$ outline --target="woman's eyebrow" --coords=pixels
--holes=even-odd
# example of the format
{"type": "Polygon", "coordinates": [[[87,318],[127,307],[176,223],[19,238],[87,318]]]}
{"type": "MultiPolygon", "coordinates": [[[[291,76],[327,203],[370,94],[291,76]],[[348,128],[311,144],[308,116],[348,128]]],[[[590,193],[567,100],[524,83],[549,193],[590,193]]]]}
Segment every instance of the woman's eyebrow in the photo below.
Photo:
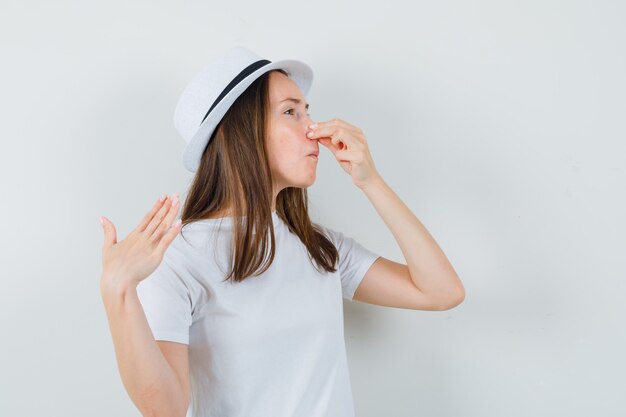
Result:
{"type": "MultiPolygon", "coordinates": [[[[300,104],[301,102],[301,100],[296,98],[290,97],[287,98],[281,101],[281,103],[285,101],[291,101],[297,103],[295,104],[300,104]]],[[[309,109],[309,103],[306,103],[305,108],[305,109],[309,109]]]]}

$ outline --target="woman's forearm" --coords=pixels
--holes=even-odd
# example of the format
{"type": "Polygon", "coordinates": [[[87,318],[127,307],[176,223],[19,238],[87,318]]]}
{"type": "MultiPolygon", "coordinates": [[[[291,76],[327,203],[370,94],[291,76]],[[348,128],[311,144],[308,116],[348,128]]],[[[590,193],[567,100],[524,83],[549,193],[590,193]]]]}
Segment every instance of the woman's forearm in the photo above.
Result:
{"type": "Polygon", "coordinates": [[[463,285],[450,262],[435,240],[425,227],[420,221],[380,176],[376,175],[369,186],[363,190],[395,238],[406,260],[412,280],[419,289],[434,300],[440,300],[437,304],[450,308],[460,303],[465,295],[465,290],[463,285]]]}
{"type": "Polygon", "coordinates": [[[125,288],[101,288],[101,293],[106,312],[113,341],[119,370],[124,386],[132,400],[144,416],[185,416],[189,402],[174,371],[163,355],[153,336],[135,287],[125,288]]]}

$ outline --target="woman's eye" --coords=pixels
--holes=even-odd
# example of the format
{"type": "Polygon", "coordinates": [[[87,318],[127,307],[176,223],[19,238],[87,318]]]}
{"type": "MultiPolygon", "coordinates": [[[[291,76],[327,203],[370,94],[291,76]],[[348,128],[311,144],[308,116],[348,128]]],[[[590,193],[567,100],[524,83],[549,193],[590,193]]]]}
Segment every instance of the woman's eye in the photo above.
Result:
{"type": "MultiPolygon", "coordinates": [[[[284,112],[285,113],[287,113],[292,112],[296,109],[289,109],[284,112]]],[[[309,112],[305,113],[308,115],[306,116],[310,116],[310,113],[309,112]]]]}

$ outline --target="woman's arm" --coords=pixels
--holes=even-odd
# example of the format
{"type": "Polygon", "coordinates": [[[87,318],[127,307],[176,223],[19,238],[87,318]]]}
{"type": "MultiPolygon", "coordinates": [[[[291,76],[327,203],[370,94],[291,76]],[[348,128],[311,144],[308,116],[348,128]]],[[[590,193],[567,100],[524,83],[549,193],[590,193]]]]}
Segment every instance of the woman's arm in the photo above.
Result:
{"type": "MultiPolygon", "coordinates": [[[[154,338],[137,293],[137,286],[153,272],[162,261],[166,250],[181,230],[181,221],[173,223],[179,204],[177,192],[171,200],[165,195],[158,199],[137,227],[122,241],[117,242],[117,234],[114,224],[105,217],[101,217],[104,232],[103,255],[103,271],[100,282],[100,290],[113,339],[118,367],[125,387],[132,400],[144,416],[156,417],[163,416],[185,417],[189,402],[189,383],[182,380],[186,369],[181,367],[180,350],[176,350],[173,357],[166,358],[154,338]]],[[[170,349],[167,355],[173,355],[170,349]]]]}
{"type": "Polygon", "coordinates": [[[107,316],[114,344],[118,366],[123,383],[130,397],[143,415],[152,417],[165,416],[176,416],[185,417],[189,402],[188,385],[183,385],[163,355],[153,336],[137,294],[136,287],[132,286],[125,286],[121,288],[111,288],[101,287],[101,293],[107,316]]]}
{"type": "Polygon", "coordinates": [[[427,230],[418,219],[379,175],[375,176],[362,190],[373,205],[393,235],[401,250],[408,265],[409,274],[416,287],[435,305],[450,308],[462,302],[465,294],[464,286],[444,253],[427,230]]]}
{"type": "MultiPolygon", "coordinates": [[[[406,283],[406,272],[401,265],[378,260],[374,275],[370,274],[370,289],[385,284],[381,282],[392,273],[395,284],[388,288],[382,288],[391,294],[384,300],[376,300],[390,304],[412,305],[439,309],[458,304],[464,299],[465,291],[461,282],[446,256],[426,229],[417,218],[384,181],[376,170],[364,132],[359,128],[339,119],[333,119],[326,122],[320,122],[310,125],[307,137],[317,141],[331,151],[344,170],[352,177],[354,184],[364,192],[390,230],[401,249],[407,262],[408,275],[420,292],[413,291],[415,301],[408,303],[400,299],[406,283]]],[[[367,290],[366,298],[372,300],[372,294],[367,290]]]]}

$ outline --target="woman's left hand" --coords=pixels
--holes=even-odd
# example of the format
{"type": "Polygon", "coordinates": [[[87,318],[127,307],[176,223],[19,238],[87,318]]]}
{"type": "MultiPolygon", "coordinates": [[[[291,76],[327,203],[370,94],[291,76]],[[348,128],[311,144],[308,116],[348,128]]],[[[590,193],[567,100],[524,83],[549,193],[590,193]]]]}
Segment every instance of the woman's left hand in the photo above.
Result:
{"type": "Polygon", "coordinates": [[[351,175],[354,183],[359,188],[364,189],[378,177],[378,173],[376,169],[368,147],[367,141],[361,129],[346,122],[336,118],[326,122],[318,122],[310,125],[307,134],[308,139],[315,139],[332,152],[336,159],[344,170],[351,175]]]}

